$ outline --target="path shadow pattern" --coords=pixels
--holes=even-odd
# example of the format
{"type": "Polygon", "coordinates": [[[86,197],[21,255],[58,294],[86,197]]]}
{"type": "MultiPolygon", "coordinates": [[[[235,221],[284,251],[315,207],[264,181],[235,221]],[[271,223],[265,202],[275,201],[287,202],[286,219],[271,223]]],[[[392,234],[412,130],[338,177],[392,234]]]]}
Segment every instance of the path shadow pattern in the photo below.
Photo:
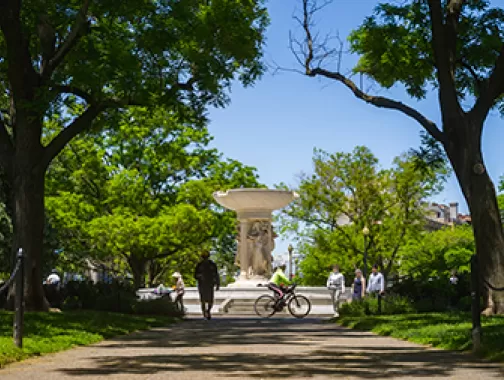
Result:
{"type": "Polygon", "coordinates": [[[480,362],[467,355],[408,345],[396,341],[396,345],[383,347],[384,338],[310,320],[301,321],[287,320],[220,319],[209,322],[189,321],[169,329],[158,329],[125,337],[97,346],[98,352],[91,359],[90,366],[61,369],[64,374],[76,377],[94,377],[99,378],[117,374],[141,375],[170,374],[189,371],[197,373],[213,372],[222,374],[229,378],[271,378],[352,377],[366,379],[405,378],[449,378],[455,370],[478,371],[488,372],[487,378],[504,379],[504,374],[498,365],[480,362]]]}

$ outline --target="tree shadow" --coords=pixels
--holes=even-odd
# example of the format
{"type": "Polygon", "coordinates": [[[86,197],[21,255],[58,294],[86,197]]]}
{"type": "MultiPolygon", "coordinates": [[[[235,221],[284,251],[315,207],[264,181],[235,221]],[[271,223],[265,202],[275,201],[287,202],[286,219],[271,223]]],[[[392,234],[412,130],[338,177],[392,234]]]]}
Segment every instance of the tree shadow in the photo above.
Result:
{"type": "Polygon", "coordinates": [[[307,378],[317,376],[346,376],[367,379],[430,377],[448,378],[456,369],[482,371],[498,379],[504,376],[500,366],[476,361],[470,356],[400,343],[382,348],[383,342],[370,333],[361,333],[337,326],[310,321],[284,320],[218,319],[209,322],[191,321],[165,329],[158,329],[121,338],[94,347],[104,349],[93,352],[93,356],[86,358],[86,363],[79,367],[59,369],[64,375],[104,377],[112,375],[168,375],[176,377],[176,373],[189,372],[199,379],[211,371],[219,376],[242,378],[307,378]],[[332,335],[338,339],[332,340],[327,337],[332,335]]]}
{"type": "MultiPolygon", "coordinates": [[[[257,345],[281,345],[286,344],[294,346],[310,345],[313,340],[325,340],[328,336],[328,327],[318,330],[313,328],[314,323],[320,324],[320,320],[250,319],[242,319],[220,318],[207,323],[201,323],[197,321],[186,321],[182,330],[177,325],[167,328],[158,328],[148,331],[124,336],[98,346],[107,349],[112,347],[149,348],[175,348],[194,347],[196,343],[198,347],[207,347],[225,345],[236,345],[240,346],[257,345]]],[[[329,329],[343,338],[362,338],[363,334],[368,338],[376,338],[376,335],[366,332],[360,332],[341,327],[334,324],[329,329]]]]}
{"type": "MultiPolygon", "coordinates": [[[[427,378],[436,377],[446,378],[452,374],[454,369],[484,369],[481,365],[467,363],[466,360],[454,358],[453,354],[447,352],[410,349],[374,350],[364,347],[360,350],[354,347],[355,351],[333,350],[316,350],[300,355],[258,354],[241,353],[231,354],[197,354],[141,355],[133,357],[115,356],[99,356],[95,358],[95,366],[91,368],[73,368],[62,370],[66,375],[77,376],[94,376],[98,377],[117,374],[130,375],[174,374],[178,372],[193,372],[202,373],[215,372],[226,375],[226,377],[283,378],[325,376],[348,376],[366,379],[400,378],[423,377],[427,378]]],[[[493,374],[497,380],[504,375],[497,369],[484,366],[487,371],[495,370],[493,374]]]]}

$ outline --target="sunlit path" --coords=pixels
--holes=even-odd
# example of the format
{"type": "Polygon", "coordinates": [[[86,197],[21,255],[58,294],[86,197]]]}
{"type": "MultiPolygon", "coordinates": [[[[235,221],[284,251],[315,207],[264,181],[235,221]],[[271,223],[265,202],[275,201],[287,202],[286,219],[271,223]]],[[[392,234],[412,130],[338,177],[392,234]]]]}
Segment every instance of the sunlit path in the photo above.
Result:
{"type": "Polygon", "coordinates": [[[184,379],[265,379],[269,378],[312,379],[336,378],[351,379],[425,379],[429,378],[456,379],[495,379],[504,378],[497,365],[477,363],[465,355],[429,349],[397,340],[349,330],[315,319],[301,321],[288,318],[269,320],[247,319],[222,319],[209,321],[191,320],[169,328],[157,329],[41,358],[18,363],[0,371],[0,378],[4,380],[25,379],[184,379]]]}

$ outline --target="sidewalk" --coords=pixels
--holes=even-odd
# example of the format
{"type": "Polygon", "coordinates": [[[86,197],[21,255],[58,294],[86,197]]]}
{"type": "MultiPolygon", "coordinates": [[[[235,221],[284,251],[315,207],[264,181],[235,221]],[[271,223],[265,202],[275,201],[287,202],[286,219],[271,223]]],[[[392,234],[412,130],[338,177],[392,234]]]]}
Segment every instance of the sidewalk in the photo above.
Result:
{"type": "Polygon", "coordinates": [[[273,378],[294,379],[444,379],[477,380],[504,379],[504,373],[499,365],[479,363],[467,355],[425,348],[417,345],[368,333],[353,331],[315,319],[304,320],[286,319],[265,320],[238,318],[232,319],[219,318],[209,321],[193,319],[171,327],[152,330],[57,354],[29,360],[9,366],[0,372],[0,379],[5,380],[111,379],[194,379],[269,379],[273,378]]]}

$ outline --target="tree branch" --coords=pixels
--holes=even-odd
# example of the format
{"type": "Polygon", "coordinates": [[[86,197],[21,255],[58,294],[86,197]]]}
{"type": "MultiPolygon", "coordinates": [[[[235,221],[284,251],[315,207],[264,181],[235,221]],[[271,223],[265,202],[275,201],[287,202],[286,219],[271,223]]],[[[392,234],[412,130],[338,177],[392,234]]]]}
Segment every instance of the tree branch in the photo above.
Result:
{"type": "Polygon", "coordinates": [[[6,173],[10,174],[11,168],[11,159],[14,149],[13,143],[11,137],[8,132],[5,124],[2,117],[0,115],[0,164],[6,173]]]}
{"type": "Polygon", "coordinates": [[[302,19],[296,18],[303,29],[305,34],[304,49],[304,61],[296,53],[296,58],[303,63],[304,70],[304,74],[311,77],[321,76],[341,82],[343,84],[352,91],[355,97],[375,106],[381,108],[391,109],[399,111],[414,119],[434,138],[444,144],[444,135],[434,122],[428,119],[416,110],[398,101],[379,96],[372,96],[366,93],[361,89],[350,79],[338,71],[331,71],[321,68],[319,63],[318,65],[314,64],[315,57],[318,56],[316,49],[320,49],[320,47],[315,47],[314,40],[311,30],[312,21],[314,13],[326,6],[330,1],[325,1],[322,6],[317,6],[317,2],[309,0],[302,0],[303,8],[303,15],[302,19]]]}
{"type": "Polygon", "coordinates": [[[498,98],[504,94],[504,42],[503,42],[499,56],[493,69],[488,79],[484,83],[482,91],[473,108],[470,112],[474,118],[482,124],[482,123],[486,118],[490,110],[495,104],[498,98]]]}
{"type": "Polygon", "coordinates": [[[104,108],[103,106],[91,105],[78,117],[69,125],[65,128],[44,148],[44,152],[42,162],[39,164],[44,166],[42,167],[47,167],[50,163],[63,149],[73,138],[86,129],[90,127],[93,121],[104,108]]]}
{"type": "Polygon", "coordinates": [[[90,94],[85,91],[73,86],[63,85],[53,85],[52,88],[59,94],[72,94],[77,96],[84,100],[89,104],[95,103],[94,99],[91,94],[90,94]]]}
{"type": "Polygon", "coordinates": [[[372,96],[360,90],[354,82],[338,72],[333,72],[320,68],[313,69],[310,69],[306,74],[312,77],[321,76],[338,81],[344,84],[347,88],[351,90],[354,96],[376,107],[381,108],[396,110],[401,112],[417,121],[429,134],[439,142],[444,143],[445,139],[443,132],[440,130],[434,122],[428,119],[418,111],[401,102],[380,96],[372,96]]]}
{"type": "Polygon", "coordinates": [[[447,11],[445,33],[447,45],[449,51],[450,57],[451,70],[455,71],[455,64],[457,60],[456,58],[457,52],[456,48],[458,35],[458,29],[462,8],[466,0],[450,0],[447,6],[447,11]]]}
{"type": "Polygon", "coordinates": [[[83,4],[77,15],[77,16],[69,34],[63,43],[59,46],[54,55],[49,61],[49,63],[41,73],[43,79],[49,78],[54,71],[61,63],[67,55],[83,35],[82,31],[87,24],[87,16],[90,3],[90,0],[84,0],[83,4]]]}
{"type": "Polygon", "coordinates": [[[458,112],[463,112],[458,99],[454,77],[458,21],[463,0],[450,0],[447,19],[448,23],[444,24],[441,0],[428,0],[431,22],[432,45],[439,84],[439,95],[441,108],[446,110],[443,115],[452,114],[454,109],[458,112]]]}

